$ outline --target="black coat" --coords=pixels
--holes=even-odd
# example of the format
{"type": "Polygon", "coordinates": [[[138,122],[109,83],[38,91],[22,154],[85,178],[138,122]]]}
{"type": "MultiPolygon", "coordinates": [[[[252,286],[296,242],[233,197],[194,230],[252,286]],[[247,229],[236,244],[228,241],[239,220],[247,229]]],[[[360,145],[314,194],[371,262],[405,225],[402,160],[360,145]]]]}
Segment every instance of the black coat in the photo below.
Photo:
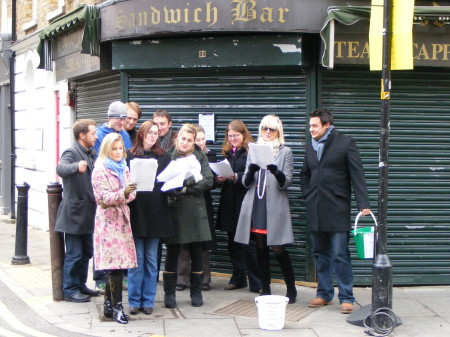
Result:
{"type": "Polygon", "coordinates": [[[354,140],[333,130],[330,134],[325,144],[320,162],[318,161],[316,152],[310,143],[306,148],[306,152],[300,175],[302,192],[303,197],[306,201],[307,219],[307,226],[310,231],[321,231],[330,232],[347,231],[351,229],[351,192],[352,186],[355,195],[358,210],[370,208],[370,203],[367,190],[361,158],[354,140]]]}
{"type": "MultiPolygon", "coordinates": [[[[171,215],[171,211],[168,205],[167,197],[161,190],[163,183],[155,182],[154,188],[152,192],[137,192],[136,198],[133,202],[129,203],[133,236],[143,238],[164,238],[174,235],[174,229],[171,215]]],[[[170,155],[166,153],[159,157],[149,151],[145,151],[144,155],[138,158],[152,158],[158,161],[157,175],[165,169],[171,160],[170,155]]],[[[130,168],[130,161],[136,157],[127,150],[127,163],[130,168]]]]}
{"type": "Polygon", "coordinates": [[[217,229],[224,231],[231,232],[236,231],[237,224],[239,217],[241,206],[247,190],[242,184],[242,177],[245,170],[247,158],[247,152],[242,148],[237,150],[235,155],[233,157],[233,152],[231,149],[227,157],[227,158],[233,170],[239,176],[236,183],[228,179],[223,183],[220,198],[217,220],[217,229]]]}
{"type": "MultiPolygon", "coordinates": [[[[214,179],[213,186],[211,189],[204,192],[204,196],[206,204],[206,207],[208,218],[211,234],[211,241],[204,242],[203,248],[206,250],[213,250],[217,248],[217,242],[215,233],[214,222],[214,216],[213,199],[211,195],[211,190],[215,189],[216,185],[216,179],[214,179]]],[[[209,150],[207,154],[208,162],[213,163],[217,162],[217,153],[213,150],[209,150]]]]}
{"type": "Polygon", "coordinates": [[[58,164],[56,170],[57,174],[62,178],[63,186],[63,197],[58,209],[55,227],[55,231],[73,234],[92,234],[94,229],[96,206],[95,198],[93,192],[91,178],[93,167],[93,160],[87,150],[77,142],[74,142],[73,146],[64,151],[58,164]],[[85,160],[88,164],[86,172],[82,173],[79,172],[79,161],[85,160]]]}

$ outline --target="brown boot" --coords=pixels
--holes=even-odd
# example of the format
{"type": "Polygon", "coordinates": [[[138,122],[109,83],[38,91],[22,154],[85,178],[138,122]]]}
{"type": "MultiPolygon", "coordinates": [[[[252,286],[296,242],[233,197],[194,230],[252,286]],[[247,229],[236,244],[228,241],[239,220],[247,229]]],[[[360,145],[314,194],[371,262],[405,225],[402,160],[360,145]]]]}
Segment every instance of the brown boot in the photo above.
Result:
{"type": "Polygon", "coordinates": [[[308,304],[308,306],[312,308],[316,308],[328,305],[329,304],[331,304],[331,301],[329,302],[323,299],[323,298],[318,297],[314,299],[309,301],[308,304]]]}

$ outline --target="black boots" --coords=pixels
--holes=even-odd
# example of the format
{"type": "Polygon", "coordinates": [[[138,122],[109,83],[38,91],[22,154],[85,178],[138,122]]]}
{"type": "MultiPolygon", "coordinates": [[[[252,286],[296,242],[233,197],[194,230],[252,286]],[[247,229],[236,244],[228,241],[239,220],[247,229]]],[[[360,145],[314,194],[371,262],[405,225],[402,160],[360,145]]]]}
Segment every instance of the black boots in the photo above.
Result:
{"type": "Polygon", "coordinates": [[[271,289],[270,287],[271,279],[270,262],[269,249],[270,248],[267,247],[263,248],[257,248],[257,262],[260,270],[261,290],[261,295],[271,295],[271,289]]]}
{"type": "Polygon", "coordinates": [[[164,298],[165,306],[168,308],[176,308],[176,287],[177,275],[176,273],[172,273],[164,272],[163,275],[163,281],[164,291],[165,293],[164,298]]]}
{"type": "Polygon", "coordinates": [[[296,303],[297,292],[295,284],[295,277],[290,257],[288,252],[285,249],[281,255],[274,254],[281,268],[287,288],[287,292],[286,296],[289,298],[289,304],[296,303]]]}
{"type": "Polygon", "coordinates": [[[128,324],[128,315],[124,314],[122,303],[122,275],[109,275],[109,282],[111,298],[111,302],[113,310],[113,316],[116,322],[123,324],[128,324]]]}
{"type": "Polygon", "coordinates": [[[199,307],[203,305],[202,291],[202,287],[203,273],[191,273],[190,276],[190,292],[191,302],[192,306],[197,307],[199,307]]]}
{"type": "Polygon", "coordinates": [[[106,318],[112,318],[113,316],[113,309],[111,301],[111,295],[110,286],[109,275],[105,284],[105,291],[104,298],[105,298],[103,311],[106,318]]]}

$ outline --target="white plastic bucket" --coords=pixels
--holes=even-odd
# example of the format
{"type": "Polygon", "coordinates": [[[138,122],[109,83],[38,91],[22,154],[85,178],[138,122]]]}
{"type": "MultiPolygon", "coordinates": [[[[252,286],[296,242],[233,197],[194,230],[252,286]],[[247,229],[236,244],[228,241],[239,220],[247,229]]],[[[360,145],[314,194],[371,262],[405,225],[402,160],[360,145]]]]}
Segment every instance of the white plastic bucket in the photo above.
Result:
{"type": "Polygon", "coordinates": [[[259,296],[255,298],[255,302],[257,306],[258,310],[259,324],[260,328],[264,330],[279,330],[283,329],[284,325],[285,317],[285,309],[289,300],[286,296],[272,295],[265,295],[263,296],[259,296]]]}

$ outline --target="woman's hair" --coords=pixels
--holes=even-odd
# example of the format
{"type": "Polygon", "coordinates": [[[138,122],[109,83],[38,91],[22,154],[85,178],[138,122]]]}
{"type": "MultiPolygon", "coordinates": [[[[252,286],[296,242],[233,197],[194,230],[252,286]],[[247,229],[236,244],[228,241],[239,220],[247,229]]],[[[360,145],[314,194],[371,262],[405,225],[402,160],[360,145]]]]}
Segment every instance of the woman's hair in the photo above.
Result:
{"type": "Polygon", "coordinates": [[[194,124],[186,123],[187,124],[183,124],[181,128],[180,128],[178,132],[178,136],[176,142],[175,141],[175,146],[177,150],[180,150],[178,146],[178,142],[180,137],[183,133],[189,133],[193,134],[194,138],[193,148],[192,149],[192,153],[195,146],[195,140],[197,133],[197,131],[194,124]]]}
{"type": "Polygon", "coordinates": [[[244,148],[248,153],[248,144],[254,141],[254,140],[245,124],[240,120],[239,119],[235,119],[230,122],[226,127],[224,141],[222,147],[222,154],[223,156],[227,156],[232,148],[232,146],[228,139],[228,132],[232,130],[233,131],[241,133],[243,136],[242,148],[244,148]]]}
{"type": "Polygon", "coordinates": [[[122,137],[119,133],[114,132],[105,136],[102,141],[98,157],[96,161],[96,164],[103,164],[108,157],[109,157],[109,153],[113,147],[114,143],[119,141],[122,143],[123,149],[123,158],[126,158],[126,152],[124,144],[122,137]]]}
{"type": "Polygon", "coordinates": [[[278,138],[280,145],[284,145],[285,143],[283,129],[282,123],[278,116],[274,115],[266,115],[261,121],[260,125],[259,126],[259,136],[258,140],[262,139],[262,130],[268,128],[274,129],[274,130],[278,131],[278,138]]]}
{"type": "MultiPolygon", "coordinates": [[[[150,130],[153,126],[158,126],[157,124],[150,120],[143,123],[140,127],[137,133],[135,143],[133,147],[132,147],[130,151],[134,156],[141,157],[144,155],[144,140],[146,136],[150,130]]],[[[158,138],[155,143],[150,150],[153,153],[157,156],[161,156],[165,151],[161,148],[161,144],[158,138]]]]}

